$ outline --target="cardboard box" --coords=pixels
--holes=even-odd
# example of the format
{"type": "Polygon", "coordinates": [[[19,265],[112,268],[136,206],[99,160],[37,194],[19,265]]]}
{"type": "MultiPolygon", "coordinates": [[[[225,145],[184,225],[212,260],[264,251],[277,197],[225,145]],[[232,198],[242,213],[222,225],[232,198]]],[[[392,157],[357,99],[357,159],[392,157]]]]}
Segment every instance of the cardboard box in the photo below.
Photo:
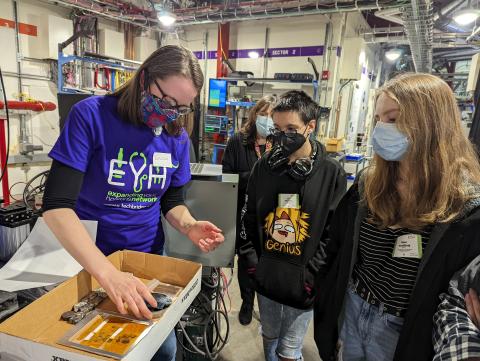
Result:
{"type": "Polygon", "coordinates": [[[338,152],[339,152],[343,150],[344,138],[327,138],[325,142],[327,152],[333,152],[331,153],[338,152]]]}
{"type": "MultiPolygon", "coordinates": [[[[73,361],[96,360],[111,360],[109,358],[63,346],[57,343],[74,326],[60,320],[61,314],[70,309],[77,302],[93,290],[99,287],[98,283],[85,271],[81,271],[78,275],[73,277],[0,324],[0,361],[73,361]]],[[[201,285],[201,265],[193,262],[166,257],[130,251],[119,251],[109,256],[110,261],[119,269],[125,272],[130,272],[142,279],[157,279],[162,282],[182,287],[179,297],[167,308],[162,316],[151,330],[122,360],[131,361],[149,360],[163,342],[200,291],[201,285]]]]}

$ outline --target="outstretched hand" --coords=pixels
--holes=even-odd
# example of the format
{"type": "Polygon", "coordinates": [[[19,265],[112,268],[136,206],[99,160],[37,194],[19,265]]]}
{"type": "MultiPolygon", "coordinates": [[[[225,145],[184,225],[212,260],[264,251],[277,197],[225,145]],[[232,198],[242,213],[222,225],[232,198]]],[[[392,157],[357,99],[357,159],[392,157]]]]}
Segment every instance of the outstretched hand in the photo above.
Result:
{"type": "Polygon", "coordinates": [[[221,230],[213,224],[207,221],[195,221],[189,228],[186,234],[191,241],[196,245],[204,252],[209,252],[214,250],[220,245],[224,242],[224,237],[221,230]]]}

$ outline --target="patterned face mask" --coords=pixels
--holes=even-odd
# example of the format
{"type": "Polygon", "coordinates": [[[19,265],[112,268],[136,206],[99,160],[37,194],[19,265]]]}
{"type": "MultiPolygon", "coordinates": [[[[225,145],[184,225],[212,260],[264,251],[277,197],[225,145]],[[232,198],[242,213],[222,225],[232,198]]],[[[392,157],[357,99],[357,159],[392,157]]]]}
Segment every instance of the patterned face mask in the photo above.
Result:
{"type": "Polygon", "coordinates": [[[173,122],[178,119],[179,115],[178,111],[172,108],[172,106],[165,101],[160,98],[145,91],[144,91],[142,95],[141,105],[142,109],[143,120],[146,125],[151,128],[157,128],[169,123],[173,122]]]}

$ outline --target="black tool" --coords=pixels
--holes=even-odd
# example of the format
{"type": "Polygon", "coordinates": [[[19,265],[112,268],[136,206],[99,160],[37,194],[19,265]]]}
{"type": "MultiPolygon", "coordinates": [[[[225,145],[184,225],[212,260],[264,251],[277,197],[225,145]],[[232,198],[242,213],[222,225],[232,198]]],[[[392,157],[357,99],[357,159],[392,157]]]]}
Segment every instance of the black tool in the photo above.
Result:
{"type": "Polygon", "coordinates": [[[163,310],[171,305],[172,301],[171,297],[168,296],[162,293],[152,293],[152,295],[155,299],[157,303],[157,307],[154,307],[147,303],[147,306],[149,310],[154,312],[163,310]]]}

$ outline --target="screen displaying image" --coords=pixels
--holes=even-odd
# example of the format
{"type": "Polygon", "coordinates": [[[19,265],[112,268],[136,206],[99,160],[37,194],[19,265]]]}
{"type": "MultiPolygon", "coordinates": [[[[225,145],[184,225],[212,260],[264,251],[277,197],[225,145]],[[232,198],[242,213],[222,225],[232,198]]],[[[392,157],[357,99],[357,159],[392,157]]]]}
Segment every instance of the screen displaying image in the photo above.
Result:
{"type": "Polygon", "coordinates": [[[209,84],[209,104],[208,102],[209,107],[221,108],[225,108],[226,104],[227,92],[227,81],[225,80],[210,79],[209,84]]]}

